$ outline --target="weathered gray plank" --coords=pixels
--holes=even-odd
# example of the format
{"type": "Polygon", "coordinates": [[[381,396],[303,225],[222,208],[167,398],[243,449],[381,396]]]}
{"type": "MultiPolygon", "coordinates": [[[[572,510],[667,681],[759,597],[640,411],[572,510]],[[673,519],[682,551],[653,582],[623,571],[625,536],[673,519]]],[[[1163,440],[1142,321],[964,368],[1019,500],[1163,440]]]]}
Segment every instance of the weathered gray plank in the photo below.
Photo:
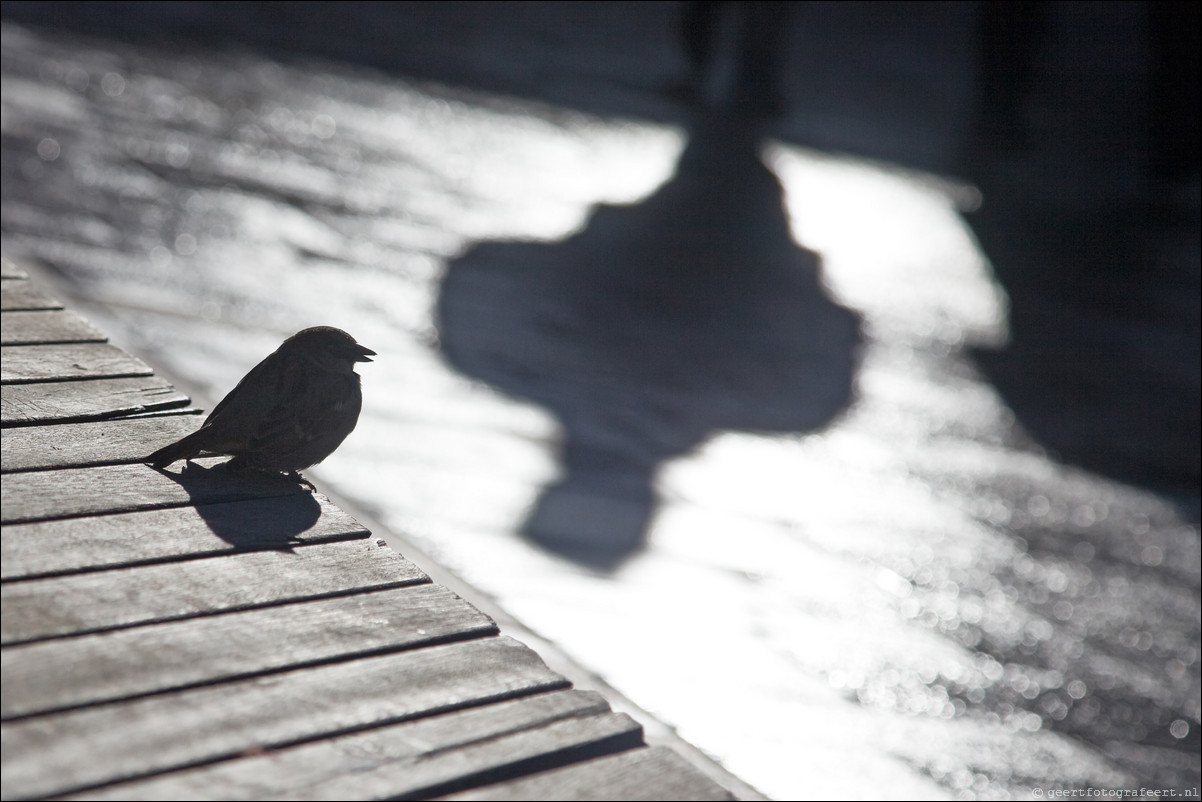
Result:
{"type": "Polygon", "coordinates": [[[56,422],[71,422],[103,419],[187,406],[190,402],[187,396],[179,392],[167,381],[155,376],[143,377],[37,384],[7,384],[0,387],[0,424],[5,427],[56,422]]]}
{"type": "Polygon", "coordinates": [[[102,784],[279,747],[315,738],[568,686],[566,680],[550,671],[535,653],[509,638],[497,637],[443,645],[193,689],[0,724],[3,767],[0,790],[6,798],[65,794],[102,784]]]}
{"type": "Polygon", "coordinates": [[[58,299],[44,290],[37,284],[24,278],[6,278],[0,278],[0,310],[6,312],[22,310],[40,310],[63,309],[63,304],[58,299]]]}
{"type": "Polygon", "coordinates": [[[627,717],[611,713],[601,696],[591,692],[559,691],[469,709],[175,773],[139,782],[122,784],[89,793],[85,798],[97,800],[208,799],[252,800],[263,799],[313,800],[374,799],[416,796],[453,782],[478,783],[528,769],[531,764],[547,766],[579,753],[626,748],[641,743],[641,728],[627,717]]]}
{"type": "Polygon", "coordinates": [[[444,587],[427,584],[250,610],[90,635],[6,647],[0,655],[0,672],[6,692],[0,699],[0,718],[25,716],[301,666],[459,639],[498,634],[493,621],[444,587]]]}
{"type": "MultiPolygon", "coordinates": [[[[422,764],[419,770],[402,773],[392,770],[377,771],[365,778],[361,786],[376,798],[422,799],[454,789],[468,788],[485,783],[492,783],[565,764],[642,746],[642,726],[625,714],[608,713],[585,718],[562,720],[541,728],[513,734],[490,741],[474,743],[463,749],[434,756],[422,764]]],[[[339,799],[353,793],[357,783],[345,776],[340,784],[325,783],[309,792],[293,795],[299,799],[339,799]]]]}
{"type": "Polygon", "coordinates": [[[229,471],[215,458],[207,458],[169,471],[160,471],[143,464],[100,466],[96,467],[6,474],[0,488],[2,523],[11,523],[189,505],[200,505],[309,492],[297,482],[282,475],[253,471],[229,471]]]}
{"type": "Polygon", "coordinates": [[[104,342],[109,339],[83,318],[70,310],[6,311],[0,319],[0,345],[15,345],[88,342],[104,342]]]}
{"type": "Polygon", "coordinates": [[[14,383],[142,376],[153,375],[153,370],[141,360],[108,343],[69,343],[65,344],[9,346],[0,347],[0,383],[14,383]]]}
{"type": "Polygon", "coordinates": [[[0,278],[9,279],[27,279],[29,278],[27,273],[6,256],[0,256],[0,278]]]}
{"type": "Polygon", "coordinates": [[[148,563],[253,550],[273,549],[332,540],[367,538],[371,532],[323,496],[302,494],[209,505],[6,525],[0,531],[0,569],[4,580],[68,573],[88,569],[116,568],[148,563]]]}
{"type": "Polygon", "coordinates": [[[304,546],[292,551],[263,551],[0,584],[4,615],[0,623],[0,639],[6,644],[181,618],[211,612],[235,610],[371,589],[382,589],[430,581],[417,567],[387,547],[377,546],[373,540],[350,540],[304,546]]]}
{"type": "Polygon", "coordinates": [[[513,780],[442,797],[448,800],[637,800],[734,800],[734,796],[669,749],[649,746],[513,780]]]}
{"type": "Polygon", "coordinates": [[[153,451],[196,430],[204,420],[197,414],[178,414],[146,418],[97,421],[82,423],[10,428],[3,433],[4,448],[0,455],[0,471],[6,472],[56,468],[86,467],[98,465],[140,462],[153,451]]]}

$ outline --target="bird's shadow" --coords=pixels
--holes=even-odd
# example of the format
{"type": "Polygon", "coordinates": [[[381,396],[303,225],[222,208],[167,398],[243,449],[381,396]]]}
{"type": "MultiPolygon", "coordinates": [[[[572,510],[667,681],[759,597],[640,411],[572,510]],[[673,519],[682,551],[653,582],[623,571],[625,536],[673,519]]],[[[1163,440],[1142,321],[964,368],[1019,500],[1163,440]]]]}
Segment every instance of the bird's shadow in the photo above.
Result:
{"type": "Polygon", "coordinates": [[[179,472],[159,468],[154,469],[178,484],[188,493],[190,503],[213,534],[238,551],[273,550],[291,552],[293,547],[304,543],[300,536],[314,526],[321,515],[321,504],[300,482],[288,476],[257,471],[230,469],[227,461],[212,465],[188,461],[179,472]]]}
{"type": "Polygon", "coordinates": [[[850,403],[860,334],[858,315],[832,302],[822,285],[820,257],[794,243],[782,201],[782,185],[761,160],[759,135],[718,113],[696,126],[674,177],[649,199],[635,206],[598,208],[583,232],[557,244],[483,243],[448,265],[437,308],[441,348],[453,367],[506,392],[550,408],[563,424],[562,478],[543,492],[522,528],[528,539],[595,569],[610,570],[641,547],[655,503],[654,474],[663,461],[684,454],[717,431],[806,432],[822,427],[850,403]]]}

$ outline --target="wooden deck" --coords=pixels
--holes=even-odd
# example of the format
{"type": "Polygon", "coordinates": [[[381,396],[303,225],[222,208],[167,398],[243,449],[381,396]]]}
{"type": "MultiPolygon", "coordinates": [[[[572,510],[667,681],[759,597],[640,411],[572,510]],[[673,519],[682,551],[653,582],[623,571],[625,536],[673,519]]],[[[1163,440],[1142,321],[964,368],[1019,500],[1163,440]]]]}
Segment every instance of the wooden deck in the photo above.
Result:
{"type": "Polygon", "coordinates": [[[165,474],[140,463],[151,450],[197,427],[201,419],[186,396],[35,285],[7,259],[3,266],[2,697],[3,797],[91,799],[367,799],[371,798],[542,799],[731,799],[731,795],[670,749],[646,746],[640,726],[593,692],[576,691],[523,644],[499,634],[494,622],[395,552],[327,499],[281,477],[230,474],[210,459],[165,474]]]}

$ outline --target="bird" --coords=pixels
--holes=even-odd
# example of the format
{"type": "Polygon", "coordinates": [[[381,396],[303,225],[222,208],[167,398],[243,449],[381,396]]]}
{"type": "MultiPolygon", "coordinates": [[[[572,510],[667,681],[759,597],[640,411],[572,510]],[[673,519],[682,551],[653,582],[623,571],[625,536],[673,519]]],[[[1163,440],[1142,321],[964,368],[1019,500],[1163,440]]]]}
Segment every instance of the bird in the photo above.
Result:
{"type": "Polygon", "coordinates": [[[191,460],[202,454],[233,456],[225,465],[232,470],[248,469],[288,474],[314,489],[298,472],[326,459],[355,428],[362,406],[361,380],[353,368],[357,362],[371,362],[376,353],[360,344],[345,331],[328,325],[304,329],[284,341],[279,348],[256,365],[215,407],[198,430],[146,457],[145,462],[160,470],[178,460],[191,460]]]}

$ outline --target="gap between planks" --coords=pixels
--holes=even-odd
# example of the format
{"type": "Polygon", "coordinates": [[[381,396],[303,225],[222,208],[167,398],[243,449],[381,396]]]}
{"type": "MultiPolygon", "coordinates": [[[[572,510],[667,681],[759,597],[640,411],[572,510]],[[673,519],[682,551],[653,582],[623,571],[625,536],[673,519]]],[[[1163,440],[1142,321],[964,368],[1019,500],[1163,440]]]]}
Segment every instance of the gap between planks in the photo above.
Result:
{"type": "Polygon", "coordinates": [[[203,800],[218,795],[229,800],[287,799],[383,799],[417,795],[428,796],[440,788],[465,787],[504,780],[530,768],[549,769],[582,748],[621,748],[642,738],[641,728],[626,717],[613,714],[604,699],[592,691],[560,690],[450,712],[173,773],[145,780],[118,784],[74,798],[98,800],[203,800]]]}
{"type": "Polygon", "coordinates": [[[242,552],[179,563],[166,563],[18,582],[5,582],[0,588],[5,614],[0,623],[0,638],[5,645],[105,631],[232,610],[269,606],[308,599],[431,582],[415,564],[385,546],[377,546],[374,541],[361,539],[314,544],[293,550],[242,552]]]}
{"type": "Polygon", "coordinates": [[[60,575],[187,560],[250,551],[281,550],[328,541],[366,539],[372,533],[324,496],[298,494],[240,501],[31,522],[5,525],[0,532],[0,580],[7,582],[47,578],[60,575]]]}
{"type": "Polygon", "coordinates": [[[190,688],[302,667],[499,634],[492,620],[446,588],[431,583],[397,588],[369,589],[353,595],[304,600],[271,607],[232,611],[200,617],[5,647],[1,676],[6,687],[22,689],[20,694],[5,694],[0,701],[0,719],[10,720],[190,688]]]}
{"type": "Polygon", "coordinates": [[[547,691],[567,689],[569,682],[549,669],[533,651],[508,637],[498,636],[388,654],[103,705],[0,724],[0,737],[6,765],[1,782],[4,798],[61,795],[235,757],[547,691]]]}
{"type": "Polygon", "coordinates": [[[296,481],[283,475],[252,471],[233,472],[210,459],[185,464],[182,469],[162,470],[143,464],[101,466],[88,468],[7,473],[0,487],[0,519],[5,524],[187,506],[202,506],[216,503],[310,493],[296,481]]]}

